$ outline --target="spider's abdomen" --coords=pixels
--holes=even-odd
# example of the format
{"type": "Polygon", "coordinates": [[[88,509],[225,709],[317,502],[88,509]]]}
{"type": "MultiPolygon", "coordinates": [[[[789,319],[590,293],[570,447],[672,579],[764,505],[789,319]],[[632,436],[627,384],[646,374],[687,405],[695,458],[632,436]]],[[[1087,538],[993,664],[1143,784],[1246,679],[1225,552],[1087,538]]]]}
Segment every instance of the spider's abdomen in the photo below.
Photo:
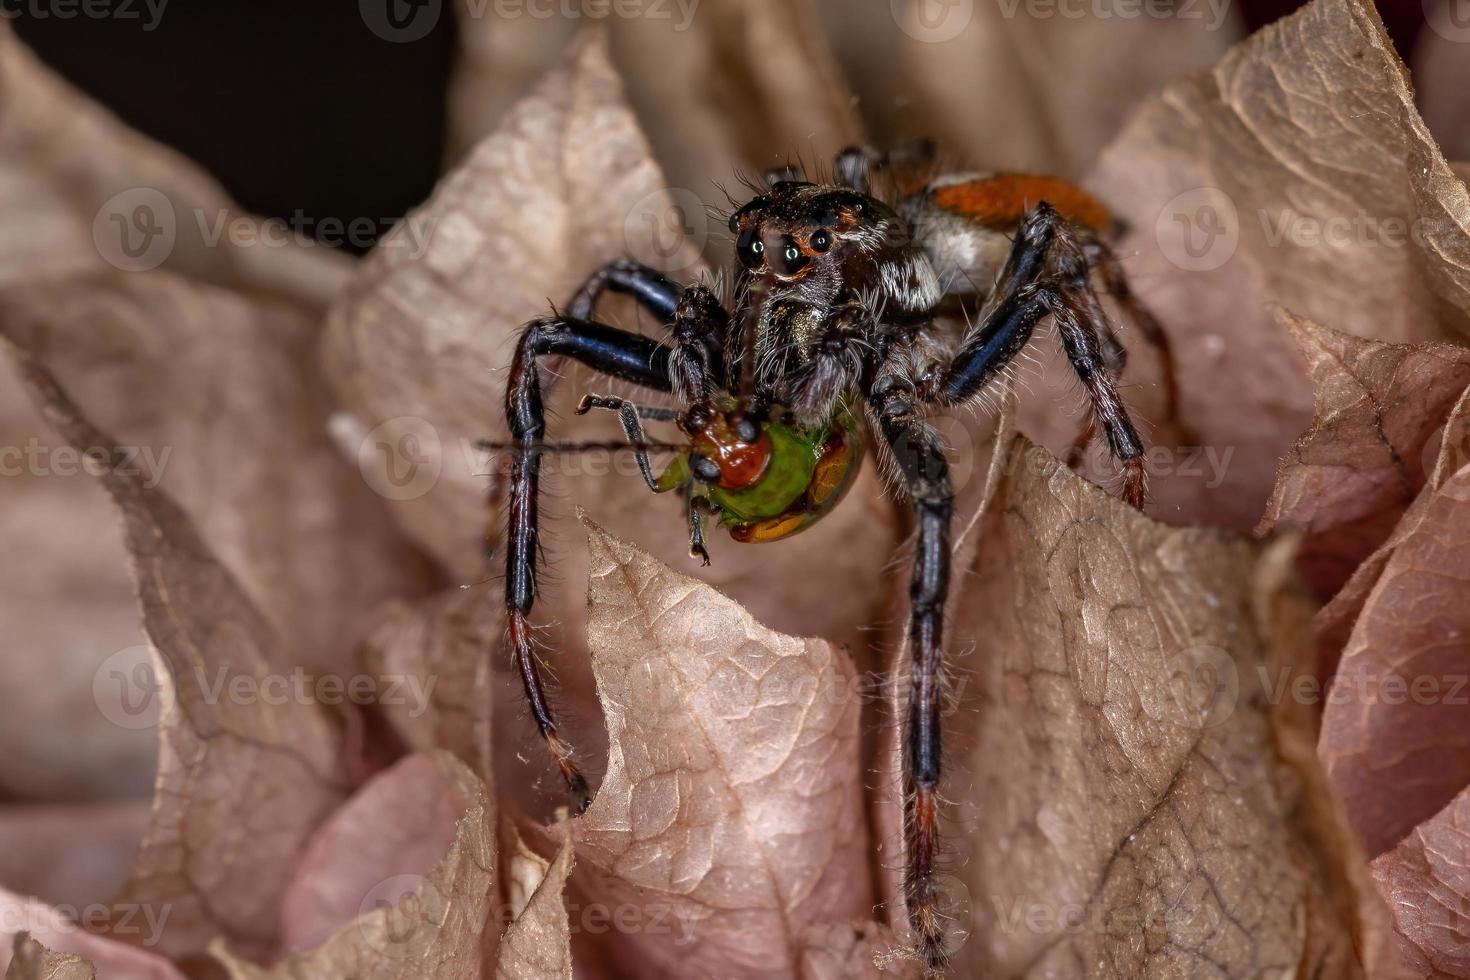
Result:
{"type": "Polygon", "coordinates": [[[949,294],[986,293],[1010,251],[1014,232],[1038,202],[1045,201],[1076,227],[1094,235],[1105,236],[1116,223],[1105,207],[1085,190],[1059,178],[1015,173],[967,174],[942,176],[901,199],[897,211],[907,220],[949,294]]]}
{"type": "Polygon", "coordinates": [[[735,540],[749,543],[768,542],[788,537],[812,525],[840,502],[860,470],[863,448],[860,426],[850,413],[843,411],[827,426],[806,429],[794,423],[785,411],[776,406],[769,420],[757,423],[753,439],[741,438],[737,423],[739,408],[730,401],[692,438],[690,452],[673,460],[658,482],[661,490],[687,484],[692,494],[703,500],[735,540]]]}

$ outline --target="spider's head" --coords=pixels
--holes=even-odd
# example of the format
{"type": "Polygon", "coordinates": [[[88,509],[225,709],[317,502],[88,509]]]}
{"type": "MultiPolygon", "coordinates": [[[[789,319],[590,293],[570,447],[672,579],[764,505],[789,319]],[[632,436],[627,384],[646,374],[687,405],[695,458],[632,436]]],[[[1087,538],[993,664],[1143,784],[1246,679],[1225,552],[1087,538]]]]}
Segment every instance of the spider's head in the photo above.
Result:
{"type": "Polygon", "coordinates": [[[820,280],[832,285],[840,282],[855,259],[872,256],[887,244],[891,236],[903,223],[884,203],[844,187],[781,179],[730,217],[730,229],[736,236],[736,252],[743,266],[775,288],[820,280]]]}

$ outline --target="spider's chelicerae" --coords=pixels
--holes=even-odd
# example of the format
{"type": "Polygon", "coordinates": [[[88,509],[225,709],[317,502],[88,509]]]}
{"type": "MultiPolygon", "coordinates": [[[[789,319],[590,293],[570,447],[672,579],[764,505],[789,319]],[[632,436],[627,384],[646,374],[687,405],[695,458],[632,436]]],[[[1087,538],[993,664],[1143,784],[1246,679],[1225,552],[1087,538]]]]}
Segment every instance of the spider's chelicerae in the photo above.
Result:
{"type": "Polygon", "coordinates": [[[1123,498],[1138,507],[1145,501],[1144,447],[1115,386],[1125,356],[1094,291],[1094,279],[1152,341],[1163,345],[1158,325],[1135,300],[1106,241],[1114,223],[1095,198],[1059,179],[1013,174],[954,174],[925,179],[881,201],[869,187],[927,154],[915,148],[905,159],[852,148],[838,156],[833,183],[809,183],[790,168],[767,175],[763,191],[729,216],[740,265],[736,309],[728,312],[707,285],[681,285],[631,261],[617,261],[593,273],[560,315],[530,321],[516,346],[506,397],[511,453],[506,561],[507,627],[531,712],[581,811],[589,804],[588,787],[554,721],[538,667],[530,620],[537,587],[538,485],[546,432],[537,360],[567,356],[613,378],[675,397],[682,409],[649,408],[619,397],[587,394],[579,408],[617,411],[649,488],[685,494],[691,554],[707,562],[703,521],[711,515],[740,542],[772,541],[796,533],[832,511],[853,479],[868,439],[890,454],[913,509],[917,529],[911,585],[911,656],[902,786],[906,824],[905,893],[914,940],[931,971],[947,961],[935,883],[943,613],[948,586],[953,495],[944,446],[925,421],[926,411],[973,401],[1026,344],[1040,320],[1050,315],[1123,475],[1123,498]],[[593,312],[606,289],[628,295],[669,327],[666,341],[656,340],[597,322],[593,312]],[[670,465],[655,477],[641,423],[647,419],[676,423],[684,436],[670,465]],[[934,323],[957,310],[968,325],[951,344],[934,323]]]}

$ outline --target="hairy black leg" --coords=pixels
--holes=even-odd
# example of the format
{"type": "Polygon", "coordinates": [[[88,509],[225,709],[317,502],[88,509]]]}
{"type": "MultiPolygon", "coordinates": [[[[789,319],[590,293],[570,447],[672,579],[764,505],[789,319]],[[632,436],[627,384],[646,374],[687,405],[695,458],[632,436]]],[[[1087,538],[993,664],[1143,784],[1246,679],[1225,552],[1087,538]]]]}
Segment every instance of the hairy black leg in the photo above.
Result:
{"type": "Polygon", "coordinates": [[[1141,509],[1146,497],[1142,442],[1117,390],[1116,381],[1104,355],[1105,316],[1090,285],[1086,260],[1072,227],[1051,207],[1042,202],[1031,212],[1018,233],[987,314],[976,329],[965,338],[951,363],[934,382],[933,397],[955,404],[973,396],[1022,349],[1042,315],[1052,314],[1057,325],[1066,355],[1089,393],[1094,417],[1104,429],[1112,452],[1125,466],[1124,499],[1141,509]]]}
{"type": "Polygon", "coordinates": [[[938,787],[941,774],[941,729],[940,706],[943,679],[942,644],[944,604],[948,593],[953,493],[944,448],[937,434],[924,423],[913,388],[897,378],[888,378],[870,398],[870,407],[901,471],[916,516],[917,532],[910,589],[911,611],[909,642],[911,653],[908,713],[905,725],[903,788],[906,844],[905,895],[910,923],[928,971],[941,971],[949,958],[942,931],[943,916],[935,881],[935,864],[938,847],[938,787]]]}
{"type": "Polygon", "coordinates": [[[666,324],[672,321],[675,308],[683,286],[669,279],[658,271],[629,259],[617,259],[593,272],[573,296],[568,305],[568,314],[571,318],[591,320],[597,304],[604,290],[631,296],[645,309],[666,324]]]}
{"type": "Polygon", "coordinates": [[[535,722],[567,784],[579,813],[591,802],[586,781],[574,761],[570,746],[561,738],[542,681],[530,621],[536,593],[539,528],[539,476],[546,425],[537,360],[553,354],[571,358],[605,374],[665,393],[672,390],[669,372],[671,349],[653,340],[590,321],[558,317],[534,320],[523,329],[511,366],[506,393],[506,415],[515,447],[509,498],[505,595],[508,631],[515,663],[535,722]]]}

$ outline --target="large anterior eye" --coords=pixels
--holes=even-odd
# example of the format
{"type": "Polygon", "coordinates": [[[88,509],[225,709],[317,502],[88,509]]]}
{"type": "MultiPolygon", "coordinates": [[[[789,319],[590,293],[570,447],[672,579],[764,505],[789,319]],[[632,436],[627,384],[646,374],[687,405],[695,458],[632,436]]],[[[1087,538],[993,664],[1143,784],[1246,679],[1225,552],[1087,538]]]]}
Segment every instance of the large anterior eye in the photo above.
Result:
{"type": "Polygon", "coordinates": [[[742,232],[737,241],[737,255],[741,263],[749,270],[758,270],[763,264],[765,247],[756,229],[752,227],[742,232]]]}
{"type": "Polygon", "coordinates": [[[793,275],[806,265],[810,261],[810,257],[803,254],[793,239],[788,236],[783,239],[778,250],[772,250],[776,253],[771,256],[773,269],[780,275],[787,276],[793,275]]]}

